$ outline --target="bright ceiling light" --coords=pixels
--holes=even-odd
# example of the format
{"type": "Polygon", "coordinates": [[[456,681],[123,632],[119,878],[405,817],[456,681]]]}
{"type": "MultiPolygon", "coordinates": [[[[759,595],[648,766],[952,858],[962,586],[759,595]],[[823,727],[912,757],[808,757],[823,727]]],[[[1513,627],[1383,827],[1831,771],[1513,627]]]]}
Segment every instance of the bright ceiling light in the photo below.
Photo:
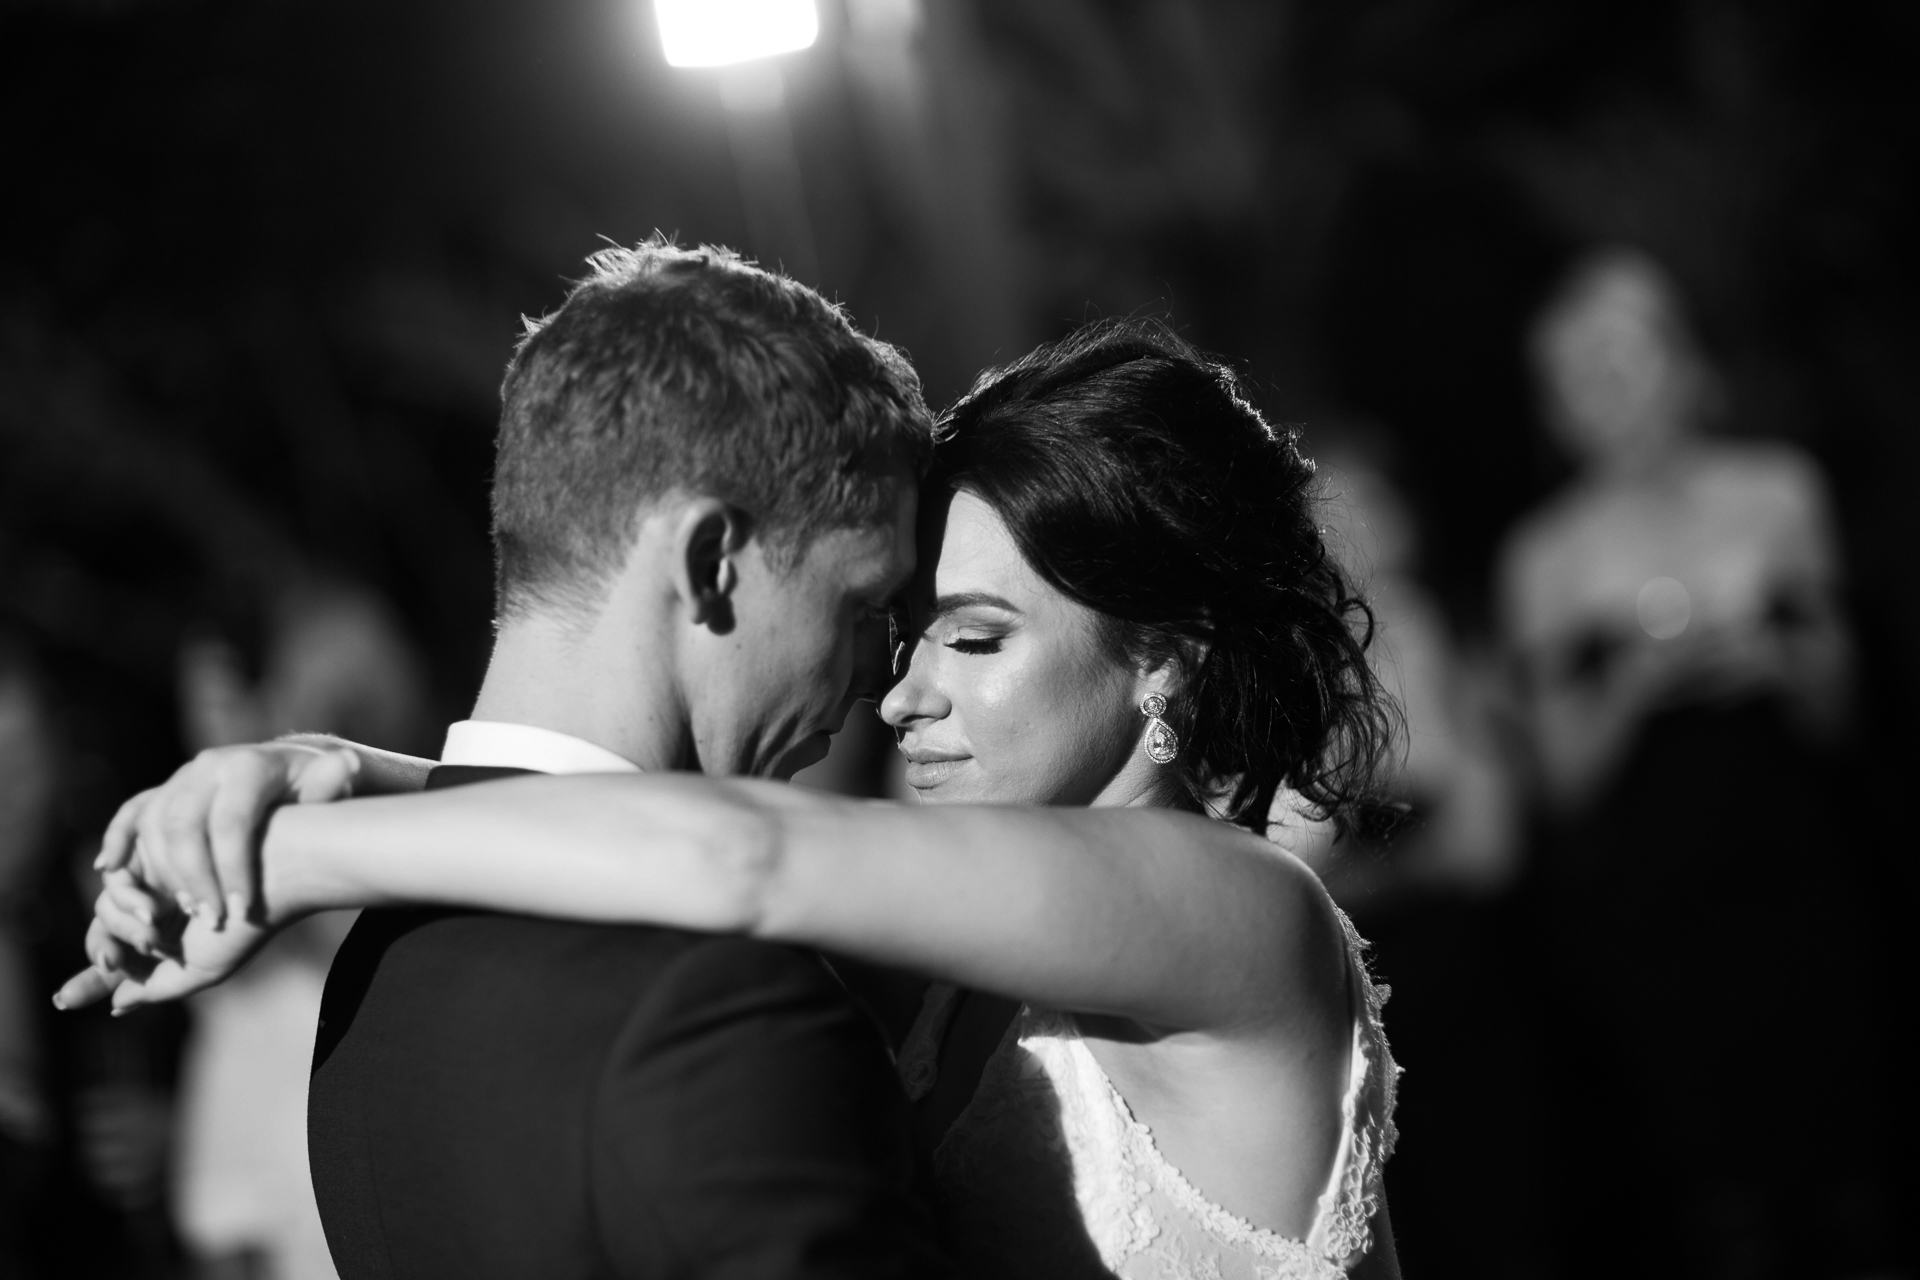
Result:
{"type": "Polygon", "coordinates": [[[818,39],[819,21],[814,0],[653,0],[667,63],[678,68],[727,65],[786,53],[810,47],[818,39]]]}

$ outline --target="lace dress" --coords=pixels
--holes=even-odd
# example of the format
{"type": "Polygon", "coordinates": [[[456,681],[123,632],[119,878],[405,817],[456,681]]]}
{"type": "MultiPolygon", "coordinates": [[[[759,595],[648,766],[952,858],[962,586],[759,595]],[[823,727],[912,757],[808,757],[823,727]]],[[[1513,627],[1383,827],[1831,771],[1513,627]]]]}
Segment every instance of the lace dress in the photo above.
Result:
{"type": "Polygon", "coordinates": [[[1397,1074],[1381,1026],[1380,1011],[1387,992],[1370,981],[1359,938],[1343,914],[1356,998],[1348,1085],[1344,1096],[1342,1135],[1313,1226],[1304,1241],[1255,1227],[1212,1202],[1161,1155],[1149,1127],[1137,1120],[1085,1044],[1069,1014],[1024,1006],[984,1070],[978,1089],[935,1153],[934,1187],[944,1228],[970,1274],[999,1277],[1125,1277],[1129,1280],[1338,1280],[1371,1249],[1370,1221],[1378,1208],[1382,1168],[1397,1138],[1392,1116],[1397,1074]]]}

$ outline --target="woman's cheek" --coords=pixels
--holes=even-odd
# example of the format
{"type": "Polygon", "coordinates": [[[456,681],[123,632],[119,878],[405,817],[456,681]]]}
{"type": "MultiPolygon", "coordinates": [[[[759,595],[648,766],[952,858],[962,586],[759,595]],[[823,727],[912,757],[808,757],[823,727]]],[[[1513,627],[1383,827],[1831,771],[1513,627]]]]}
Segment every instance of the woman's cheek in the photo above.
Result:
{"type": "Polygon", "coordinates": [[[1030,650],[1004,664],[981,684],[981,711],[991,721],[995,760],[991,772],[997,781],[996,790],[1012,801],[1047,804],[1056,797],[1080,750],[1079,738],[1084,712],[1079,688],[1059,665],[1030,650]]]}
{"type": "Polygon", "coordinates": [[[1010,751],[1017,751],[1021,740],[1019,682],[1016,672],[1000,667],[980,672],[967,700],[967,733],[976,751],[990,751],[997,766],[1010,751]]]}

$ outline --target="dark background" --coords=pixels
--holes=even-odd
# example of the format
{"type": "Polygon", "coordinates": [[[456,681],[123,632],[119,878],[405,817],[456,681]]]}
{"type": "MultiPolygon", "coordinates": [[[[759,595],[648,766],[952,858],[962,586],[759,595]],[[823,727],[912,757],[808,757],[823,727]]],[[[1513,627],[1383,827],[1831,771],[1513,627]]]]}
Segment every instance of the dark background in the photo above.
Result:
{"type": "MultiPolygon", "coordinates": [[[[1837,496],[1861,666],[1858,746],[1816,795],[1873,855],[1856,900],[1893,996],[1873,1012],[1903,1038],[1911,1016],[1911,784],[1920,640],[1915,146],[1920,140],[1920,8],[1907,3],[1516,0],[929,0],[924,4],[823,3],[821,43],[782,62],[819,286],[915,358],[936,404],[957,396],[975,371],[1091,316],[1153,311],[1242,369],[1264,411],[1329,439],[1364,423],[1421,514],[1423,573],[1464,643],[1487,634],[1489,562],[1500,534],[1566,472],[1540,428],[1522,355],[1522,329],[1574,253],[1601,240],[1639,244],[1673,271],[1731,392],[1724,431],[1799,442],[1824,465],[1837,496]],[[918,14],[907,37],[879,19],[918,14]]],[[[390,602],[423,655],[441,720],[461,715],[485,661],[490,599],[486,495],[496,385],[522,316],[554,307],[589,251],[655,231],[755,249],[714,75],[666,68],[642,0],[335,0],[327,5],[278,0],[15,0],[0,11],[0,623],[42,671],[63,747],[62,840],[84,846],[126,793],[162,778],[184,753],[173,688],[181,639],[209,626],[245,640],[286,582],[314,575],[363,583],[390,602]]],[[[1408,1274],[1551,1274],[1582,1248],[1542,1217],[1534,1168],[1498,1169],[1474,1204],[1445,1201],[1450,1162],[1421,1133],[1452,1133],[1409,1045],[1402,1183],[1393,1197],[1408,1274]]],[[[1830,1104],[1886,1134],[1879,1193],[1911,1208],[1906,1089],[1895,1074],[1830,1104]]],[[[1530,964],[1512,935],[1480,929],[1462,944],[1516,970],[1530,964]]],[[[1545,1051],[1489,1064],[1555,1090],[1556,1064],[1545,1051]]],[[[1850,1273],[1912,1255],[1884,1226],[1850,1273]]],[[[1637,1231],[1630,1194],[1610,1218],[1627,1240],[1637,1231]]]]}

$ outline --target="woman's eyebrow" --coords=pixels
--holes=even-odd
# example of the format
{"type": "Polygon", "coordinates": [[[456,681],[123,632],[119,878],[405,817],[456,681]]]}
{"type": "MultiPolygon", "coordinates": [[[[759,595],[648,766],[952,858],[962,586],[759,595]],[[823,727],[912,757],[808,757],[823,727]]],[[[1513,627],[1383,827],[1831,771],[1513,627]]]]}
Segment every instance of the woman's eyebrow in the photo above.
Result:
{"type": "Polygon", "coordinates": [[[1016,614],[1022,612],[1012,602],[1001,596],[984,592],[964,592],[937,597],[934,605],[934,616],[943,616],[969,607],[982,606],[994,608],[1016,614]]]}

